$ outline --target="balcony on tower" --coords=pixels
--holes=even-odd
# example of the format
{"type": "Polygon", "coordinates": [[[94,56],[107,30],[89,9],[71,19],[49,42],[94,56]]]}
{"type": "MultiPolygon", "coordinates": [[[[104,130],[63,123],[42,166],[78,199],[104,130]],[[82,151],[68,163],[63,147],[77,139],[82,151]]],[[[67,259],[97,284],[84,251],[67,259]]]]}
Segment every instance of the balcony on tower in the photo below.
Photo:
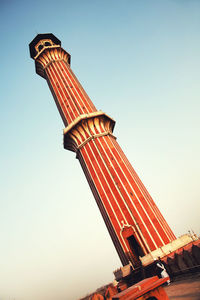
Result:
{"type": "Polygon", "coordinates": [[[70,65],[70,62],[71,58],[70,54],[61,48],[61,42],[56,36],[51,33],[47,33],[43,34],[39,34],[33,39],[29,45],[30,53],[31,58],[35,60],[36,72],[39,75],[45,78],[46,78],[45,74],[44,69],[41,63],[41,58],[42,56],[44,60],[46,55],[48,56],[49,51],[52,49],[62,49],[66,55],[68,64],[70,65]]]}

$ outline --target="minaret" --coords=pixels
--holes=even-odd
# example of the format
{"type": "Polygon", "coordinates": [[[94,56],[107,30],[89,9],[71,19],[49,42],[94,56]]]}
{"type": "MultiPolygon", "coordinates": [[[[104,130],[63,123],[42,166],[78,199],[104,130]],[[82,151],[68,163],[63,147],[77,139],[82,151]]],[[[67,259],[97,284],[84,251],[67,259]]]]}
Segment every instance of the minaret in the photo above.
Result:
{"type": "Polygon", "coordinates": [[[118,144],[113,133],[115,122],[110,116],[101,111],[97,110],[70,68],[70,55],[61,46],[61,42],[51,33],[49,34],[38,34],[30,44],[30,55],[35,61],[36,73],[46,79],[52,93],[58,109],[66,128],[64,130],[64,148],[75,152],[83,170],[110,235],[121,261],[123,265],[128,264],[130,260],[133,266],[138,266],[140,262],[139,258],[144,256],[160,247],[165,245],[176,239],[176,238],[166,221],[118,144]]]}

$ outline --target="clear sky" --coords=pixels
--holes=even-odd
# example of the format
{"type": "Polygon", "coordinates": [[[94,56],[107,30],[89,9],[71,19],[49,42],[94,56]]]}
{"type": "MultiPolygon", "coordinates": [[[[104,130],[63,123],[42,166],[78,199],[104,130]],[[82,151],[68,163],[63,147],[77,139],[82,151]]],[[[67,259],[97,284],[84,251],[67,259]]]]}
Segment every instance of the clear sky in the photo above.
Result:
{"type": "Polygon", "coordinates": [[[199,138],[200,126],[200,0],[98,0],[28,1],[0,0],[1,58],[1,90],[0,113],[1,164],[0,231],[0,300],[75,300],[100,286],[113,280],[113,271],[120,266],[120,262],[79,164],[74,153],[64,150],[62,144],[62,136],[63,124],[45,80],[35,73],[34,61],[29,57],[28,45],[37,33],[53,32],[62,42],[62,46],[72,55],[72,68],[97,108],[101,109],[116,120],[115,134],[124,151],[176,235],[179,236],[191,229],[200,234],[199,180],[200,176],[200,142],[199,138]]]}

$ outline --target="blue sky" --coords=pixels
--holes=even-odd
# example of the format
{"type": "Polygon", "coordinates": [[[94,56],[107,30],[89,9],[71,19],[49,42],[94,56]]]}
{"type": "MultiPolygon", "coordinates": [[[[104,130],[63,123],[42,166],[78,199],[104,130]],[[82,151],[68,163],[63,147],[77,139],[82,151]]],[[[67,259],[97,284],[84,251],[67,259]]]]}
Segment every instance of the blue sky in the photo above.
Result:
{"type": "Polygon", "coordinates": [[[124,151],[165,217],[177,236],[185,233],[191,229],[200,234],[199,209],[200,142],[199,138],[200,120],[199,116],[200,106],[199,98],[200,92],[200,2],[193,0],[157,0],[148,1],[120,0],[32,1],[10,1],[0,1],[1,55],[1,99],[0,103],[1,141],[1,172],[0,177],[1,187],[0,210],[0,300],[75,300],[100,286],[113,280],[112,272],[121,265],[82,171],[74,154],[63,149],[62,142],[63,125],[45,80],[35,74],[34,62],[29,56],[28,45],[37,33],[53,32],[62,42],[62,46],[72,55],[72,68],[97,108],[103,110],[116,120],[115,134],[124,151]]]}

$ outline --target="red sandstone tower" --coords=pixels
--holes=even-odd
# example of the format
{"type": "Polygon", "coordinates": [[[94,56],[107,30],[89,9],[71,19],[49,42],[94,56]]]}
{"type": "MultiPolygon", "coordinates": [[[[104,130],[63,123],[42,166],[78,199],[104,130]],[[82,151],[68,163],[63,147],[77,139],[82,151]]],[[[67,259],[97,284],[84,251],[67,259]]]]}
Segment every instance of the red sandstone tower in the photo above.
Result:
{"type": "Polygon", "coordinates": [[[61,42],[52,34],[38,34],[30,44],[30,52],[31,56],[35,61],[36,73],[46,79],[52,93],[65,126],[64,133],[64,148],[76,152],[76,156],[79,160],[113,242],[123,265],[127,265],[130,260],[134,267],[140,263],[140,258],[165,245],[176,239],[174,234],[165,220],[117,142],[113,132],[115,121],[105,113],[97,110],[70,68],[70,56],[66,51],[61,48],[61,42]]]}

